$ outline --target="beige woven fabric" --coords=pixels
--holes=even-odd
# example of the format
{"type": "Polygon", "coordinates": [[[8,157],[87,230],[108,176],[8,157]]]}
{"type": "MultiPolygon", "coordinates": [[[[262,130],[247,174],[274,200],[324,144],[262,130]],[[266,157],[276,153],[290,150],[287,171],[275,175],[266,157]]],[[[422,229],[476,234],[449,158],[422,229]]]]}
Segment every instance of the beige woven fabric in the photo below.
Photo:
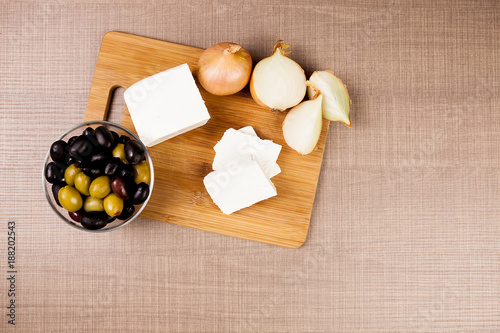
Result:
{"type": "Polygon", "coordinates": [[[413,332],[500,331],[500,6],[497,0],[380,1],[370,0],[308,1],[157,1],[124,0],[114,4],[101,0],[65,3],[61,1],[0,1],[0,229],[1,266],[0,279],[1,332],[15,331],[7,322],[7,221],[16,221],[16,332],[413,332]],[[60,222],[44,200],[41,184],[42,163],[50,143],[63,131],[82,120],[102,35],[111,29],[198,47],[207,47],[222,40],[242,43],[257,60],[268,55],[277,38],[292,43],[292,58],[301,63],[308,74],[317,69],[332,69],[347,84],[353,101],[351,130],[338,123],[331,126],[307,242],[300,249],[292,250],[142,219],[117,231],[97,235],[76,231],[60,222]]]}

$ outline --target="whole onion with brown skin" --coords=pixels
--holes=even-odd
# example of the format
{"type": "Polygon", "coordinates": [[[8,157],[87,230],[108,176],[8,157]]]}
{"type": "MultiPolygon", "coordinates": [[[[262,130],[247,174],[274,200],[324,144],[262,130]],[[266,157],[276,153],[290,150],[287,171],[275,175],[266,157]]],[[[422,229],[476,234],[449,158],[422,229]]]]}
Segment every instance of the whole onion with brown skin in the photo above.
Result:
{"type": "Polygon", "coordinates": [[[197,75],[199,81],[203,88],[212,94],[220,96],[235,94],[241,90],[246,86],[250,79],[252,68],[252,59],[248,51],[239,44],[227,42],[223,42],[214,45],[206,49],[201,56],[198,62],[199,67],[197,75]]]}

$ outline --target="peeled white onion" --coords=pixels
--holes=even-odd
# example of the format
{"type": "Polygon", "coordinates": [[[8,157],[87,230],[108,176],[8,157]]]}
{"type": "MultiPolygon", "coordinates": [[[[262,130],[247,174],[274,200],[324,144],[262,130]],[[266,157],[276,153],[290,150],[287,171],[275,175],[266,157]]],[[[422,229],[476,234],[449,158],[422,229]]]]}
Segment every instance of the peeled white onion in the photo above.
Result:
{"type": "Polygon", "coordinates": [[[213,94],[221,96],[235,94],[245,87],[249,81],[252,69],[252,60],[250,55],[247,50],[240,45],[235,43],[223,42],[214,45],[206,49],[200,57],[198,62],[199,66],[197,76],[200,83],[204,89],[213,94]]]}
{"type": "Polygon", "coordinates": [[[287,57],[285,51],[289,46],[280,40],[275,44],[273,54],[257,63],[253,71],[250,82],[250,89],[252,97],[258,104],[269,108],[275,111],[282,111],[295,106],[303,100],[306,92],[306,78],[303,70],[299,64],[287,57]]]}
{"type": "Polygon", "coordinates": [[[290,110],[286,116],[283,123],[283,135],[286,142],[290,147],[302,155],[306,155],[313,151],[316,146],[320,136],[322,127],[322,105],[323,97],[321,94],[314,99],[302,102],[290,110]]]}
{"type": "Polygon", "coordinates": [[[351,123],[349,114],[350,110],[351,101],[346,87],[339,78],[336,77],[332,71],[314,71],[309,80],[309,82],[313,84],[308,86],[308,95],[311,99],[319,91],[323,96],[323,117],[328,120],[333,121],[338,121],[344,123],[346,126],[351,127],[351,123]]]}

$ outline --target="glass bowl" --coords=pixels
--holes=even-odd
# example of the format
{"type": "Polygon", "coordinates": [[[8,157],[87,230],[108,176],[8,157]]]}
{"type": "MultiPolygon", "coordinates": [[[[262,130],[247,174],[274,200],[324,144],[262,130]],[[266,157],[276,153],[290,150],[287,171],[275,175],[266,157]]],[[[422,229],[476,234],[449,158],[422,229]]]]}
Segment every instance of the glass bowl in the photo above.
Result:
{"type": "Polygon", "coordinates": [[[58,205],[54,198],[52,191],[52,184],[47,181],[45,177],[45,171],[46,167],[52,160],[50,156],[50,146],[44,162],[42,173],[42,182],[45,195],[49,204],[54,211],[61,219],[74,228],[91,232],[103,232],[115,230],[126,225],[136,218],[143,210],[146,206],[152,194],[154,181],[154,171],[152,161],[149,153],[146,147],[134,133],[120,125],[105,121],[88,121],[75,126],[69,129],[54,141],[63,140],[66,142],[73,136],[80,136],[84,130],[88,127],[96,128],[102,125],[106,127],[111,131],[115,131],[119,135],[125,135],[137,141],[145,151],[145,158],[149,166],[150,171],[149,194],[144,202],[139,205],[135,205],[135,211],[130,217],[124,220],[116,219],[110,222],[102,228],[94,230],[84,228],[80,223],[73,220],[69,215],[68,211],[58,205]]]}

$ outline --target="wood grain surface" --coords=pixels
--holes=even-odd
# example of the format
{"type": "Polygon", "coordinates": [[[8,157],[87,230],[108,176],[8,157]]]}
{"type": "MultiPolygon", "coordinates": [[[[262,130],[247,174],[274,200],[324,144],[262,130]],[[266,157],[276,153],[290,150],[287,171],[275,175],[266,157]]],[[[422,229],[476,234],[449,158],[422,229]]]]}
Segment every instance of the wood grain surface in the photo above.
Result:
{"type": "MultiPolygon", "coordinates": [[[[211,117],[206,125],[149,148],[155,171],[155,183],[150,201],[141,215],[146,218],[286,247],[297,248],[303,244],[307,235],[329,124],[324,120],[322,134],[315,151],[304,157],[288,147],[282,136],[282,125],[285,113],[274,113],[254,103],[247,88],[235,95],[220,97],[207,92],[197,83],[211,117]],[[228,128],[238,129],[246,126],[253,126],[260,138],[271,140],[283,146],[278,161],[282,172],[272,179],[278,192],[277,196],[256,204],[251,207],[229,215],[223,214],[212,201],[203,184],[203,178],[211,171],[215,153],[213,148],[228,128]]],[[[147,77],[187,62],[194,74],[198,69],[198,61],[203,49],[112,31],[103,36],[84,120],[106,120],[112,93],[117,87],[126,88],[147,77]]],[[[127,128],[135,131],[129,112],[125,109],[121,124],[127,128]]]]}
{"type": "MultiPolygon", "coordinates": [[[[122,0],[116,3],[102,0],[61,1],[57,0],[0,1],[0,282],[0,332],[424,332],[500,332],[500,3],[495,0],[384,0],[290,1],[280,0],[237,2],[224,0],[198,1],[122,0]],[[142,218],[119,230],[97,235],[77,231],[58,220],[46,202],[41,187],[42,162],[52,141],[84,117],[101,41],[106,32],[114,30],[204,49],[223,40],[241,43],[256,61],[267,56],[277,38],[291,43],[292,56],[309,74],[318,69],[331,69],[347,84],[352,100],[352,129],[337,123],[330,124],[307,238],[303,246],[294,250],[142,218]],[[10,283],[8,277],[8,221],[16,221],[15,280],[16,327],[7,324],[10,283]]],[[[123,89],[115,90],[109,119],[122,122],[123,89]]]]}

